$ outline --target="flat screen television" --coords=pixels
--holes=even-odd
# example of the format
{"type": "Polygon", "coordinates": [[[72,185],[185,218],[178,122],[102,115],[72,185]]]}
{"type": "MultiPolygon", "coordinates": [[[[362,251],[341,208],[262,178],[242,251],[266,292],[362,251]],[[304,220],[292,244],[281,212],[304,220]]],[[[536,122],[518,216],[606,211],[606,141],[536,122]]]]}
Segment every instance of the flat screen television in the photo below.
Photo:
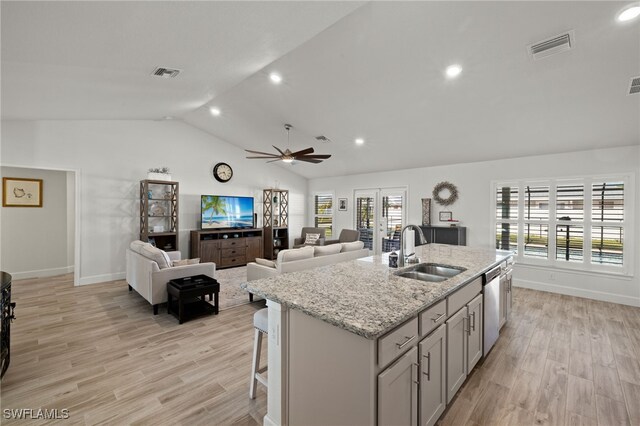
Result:
{"type": "Polygon", "coordinates": [[[253,197],[222,196],[214,195],[201,195],[201,229],[228,229],[253,228],[254,224],[254,201],[253,197]]]}

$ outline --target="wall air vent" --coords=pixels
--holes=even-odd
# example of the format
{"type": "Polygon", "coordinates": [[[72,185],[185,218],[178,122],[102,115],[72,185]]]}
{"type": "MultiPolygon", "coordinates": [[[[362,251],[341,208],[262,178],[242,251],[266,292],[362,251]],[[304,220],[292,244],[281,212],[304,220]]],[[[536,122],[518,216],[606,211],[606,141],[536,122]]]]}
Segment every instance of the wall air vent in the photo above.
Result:
{"type": "Polygon", "coordinates": [[[321,142],[325,143],[332,142],[326,136],[322,135],[315,137],[315,139],[321,142]]]}
{"type": "Polygon", "coordinates": [[[177,76],[180,72],[180,70],[178,69],[172,69],[164,67],[158,67],[153,71],[151,75],[166,78],[173,78],[177,76]]]}
{"type": "Polygon", "coordinates": [[[574,47],[575,39],[575,35],[573,30],[572,30],[543,41],[532,44],[527,47],[528,54],[533,60],[537,60],[551,56],[561,52],[568,51],[574,47]]]}
{"type": "Polygon", "coordinates": [[[631,79],[630,87],[628,95],[634,94],[636,94],[640,93],[640,76],[631,79]]]}

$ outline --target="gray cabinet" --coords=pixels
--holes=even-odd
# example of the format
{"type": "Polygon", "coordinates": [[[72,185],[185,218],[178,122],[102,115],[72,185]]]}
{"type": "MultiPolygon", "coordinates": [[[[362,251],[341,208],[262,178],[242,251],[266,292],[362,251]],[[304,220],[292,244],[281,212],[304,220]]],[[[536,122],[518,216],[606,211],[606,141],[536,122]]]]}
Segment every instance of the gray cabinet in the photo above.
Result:
{"type": "Polygon", "coordinates": [[[417,421],[418,411],[417,407],[418,399],[418,349],[414,347],[402,356],[393,364],[378,375],[378,426],[393,425],[417,425],[417,421]]]}
{"type": "Polygon", "coordinates": [[[466,363],[468,338],[466,328],[467,312],[467,308],[463,307],[446,321],[446,336],[447,358],[446,364],[447,378],[447,403],[449,403],[457,391],[463,384],[467,376],[466,363]]]}
{"type": "Polygon", "coordinates": [[[446,321],[447,331],[447,399],[447,403],[450,402],[464,382],[469,373],[481,358],[483,351],[482,318],[483,310],[482,295],[479,294],[446,321]]]}
{"type": "Polygon", "coordinates": [[[419,414],[421,426],[433,426],[444,411],[447,403],[446,380],[446,327],[443,323],[427,337],[422,340],[419,346],[420,364],[420,409],[419,414]]]}
{"type": "Polygon", "coordinates": [[[467,372],[471,371],[482,357],[483,353],[483,336],[482,332],[483,328],[483,296],[480,294],[467,305],[468,313],[468,324],[467,328],[468,334],[467,357],[467,372]]]}

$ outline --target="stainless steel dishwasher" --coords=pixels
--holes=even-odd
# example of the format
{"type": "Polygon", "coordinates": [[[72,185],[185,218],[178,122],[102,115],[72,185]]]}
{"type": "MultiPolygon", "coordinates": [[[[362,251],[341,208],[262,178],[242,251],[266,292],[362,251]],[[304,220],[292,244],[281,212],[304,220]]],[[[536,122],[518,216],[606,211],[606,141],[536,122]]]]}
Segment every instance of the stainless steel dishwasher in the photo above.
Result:
{"type": "Polygon", "coordinates": [[[501,267],[497,266],[484,274],[483,279],[484,319],[483,324],[483,356],[487,355],[497,340],[499,335],[499,321],[500,283],[501,267]]]}

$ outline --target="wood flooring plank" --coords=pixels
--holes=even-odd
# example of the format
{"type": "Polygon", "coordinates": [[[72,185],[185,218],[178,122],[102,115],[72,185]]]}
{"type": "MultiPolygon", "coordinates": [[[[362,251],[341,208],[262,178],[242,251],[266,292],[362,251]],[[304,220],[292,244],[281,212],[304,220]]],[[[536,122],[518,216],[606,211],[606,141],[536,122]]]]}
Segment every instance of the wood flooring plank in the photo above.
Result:
{"type": "Polygon", "coordinates": [[[617,369],[603,366],[595,363],[593,365],[595,389],[596,393],[616,400],[624,402],[624,397],[617,369]]]}
{"type": "Polygon", "coordinates": [[[520,370],[512,387],[509,395],[508,404],[528,411],[532,413],[535,411],[536,405],[538,398],[542,376],[539,372],[535,373],[531,373],[523,370],[520,370]]]}
{"type": "Polygon", "coordinates": [[[620,379],[621,380],[640,385],[640,362],[638,359],[624,356],[619,354],[614,354],[615,359],[620,379]]]}
{"type": "Polygon", "coordinates": [[[572,351],[570,354],[569,370],[569,374],[588,380],[593,380],[592,358],[590,352],[586,353],[578,351],[572,351]]]}
{"type": "Polygon", "coordinates": [[[625,400],[628,411],[629,416],[632,424],[640,425],[640,385],[633,384],[628,382],[622,381],[621,383],[624,393],[625,400]]]}
{"type": "Polygon", "coordinates": [[[566,365],[547,359],[545,364],[545,368],[543,373],[538,402],[536,406],[535,419],[536,423],[540,425],[551,425],[564,424],[565,418],[568,377],[566,365]]]}
{"type": "Polygon", "coordinates": [[[595,395],[594,385],[592,381],[583,379],[570,374],[568,377],[567,394],[567,404],[566,408],[567,412],[579,414],[586,417],[590,417],[596,420],[595,395]]]}
{"type": "Polygon", "coordinates": [[[596,395],[597,409],[597,418],[600,425],[614,426],[618,425],[622,425],[626,426],[631,424],[627,413],[627,409],[624,403],[619,402],[601,395],[596,395]]]}

